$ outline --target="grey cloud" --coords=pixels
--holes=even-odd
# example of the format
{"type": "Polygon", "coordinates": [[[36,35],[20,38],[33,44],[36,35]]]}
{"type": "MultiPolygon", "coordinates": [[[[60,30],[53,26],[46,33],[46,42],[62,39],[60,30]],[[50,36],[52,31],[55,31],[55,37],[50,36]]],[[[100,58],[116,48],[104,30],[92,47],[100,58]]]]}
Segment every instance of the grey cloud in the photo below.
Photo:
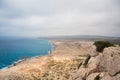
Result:
{"type": "Polygon", "coordinates": [[[119,36],[120,32],[119,33],[120,27],[120,18],[119,20],[120,12],[120,1],[118,0],[74,0],[1,0],[0,3],[0,34],[4,35],[29,36],[37,36],[35,37],[42,36],[62,35],[88,35],[86,34],[94,35],[98,35],[119,36]]]}

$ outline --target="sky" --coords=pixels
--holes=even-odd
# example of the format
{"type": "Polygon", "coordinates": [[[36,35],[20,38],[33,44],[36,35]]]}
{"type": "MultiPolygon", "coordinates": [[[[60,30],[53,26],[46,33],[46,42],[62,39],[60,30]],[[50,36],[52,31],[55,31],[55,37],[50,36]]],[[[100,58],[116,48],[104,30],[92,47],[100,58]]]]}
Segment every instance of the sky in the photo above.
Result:
{"type": "Polygon", "coordinates": [[[25,36],[34,37],[53,36],[80,35],[92,35],[111,36],[116,36],[120,37],[120,0],[0,0],[0,36],[25,36]]]}

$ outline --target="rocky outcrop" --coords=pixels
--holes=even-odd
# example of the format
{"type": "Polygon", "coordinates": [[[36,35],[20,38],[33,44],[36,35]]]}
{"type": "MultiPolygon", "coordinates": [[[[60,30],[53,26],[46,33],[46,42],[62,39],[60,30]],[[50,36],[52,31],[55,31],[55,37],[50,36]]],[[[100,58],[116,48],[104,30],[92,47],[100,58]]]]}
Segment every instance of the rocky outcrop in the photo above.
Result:
{"type": "Polygon", "coordinates": [[[120,48],[118,47],[108,47],[110,48],[106,48],[103,53],[104,54],[100,55],[100,62],[99,66],[102,70],[103,67],[103,71],[107,71],[108,72],[110,76],[116,76],[119,72],[120,74],[120,48]]]}
{"type": "MultiPolygon", "coordinates": [[[[120,47],[108,47],[110,48],[106,48],[103,52],[104,53],[99,53],[99,55],[94,57],[91,57],[86,65],[88,66],[86,67],[82,64],[80,68],[74,73],[72,75],[70,79],[71,80],[77,80],[79,78],[83,80],[120,80],[120,47]]],[[[88,59],[87,57],[86,59],[88,59]]]]}

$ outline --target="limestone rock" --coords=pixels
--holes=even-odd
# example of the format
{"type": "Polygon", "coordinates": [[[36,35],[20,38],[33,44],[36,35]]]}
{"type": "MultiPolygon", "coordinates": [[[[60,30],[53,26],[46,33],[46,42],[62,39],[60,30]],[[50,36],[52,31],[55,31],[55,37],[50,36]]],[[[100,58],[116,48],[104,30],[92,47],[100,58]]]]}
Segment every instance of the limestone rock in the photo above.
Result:
{"type": "Polygon", "coordinates": [[[88,66],[84,67],[82,63],[82,66],[78,69],[79,70],[75,72],[77,73],[74,73],[74,75],[73,80],[79,77],[81,77],[88,80],[94,80],[99,73],[99,75],[100,79],[105,80],[120,80],[120,76],[119,78],[120,74],[119,75],[120,71],[120,47],[108,47],[110,48],[106,48],[103,53],[99,53],[99,55],[94,57],[91,57],[86,65],[88,66]]]}
{"type": "Polygon", "coordinates": [[[102,54],[101,56],[100,54],[100,61],[99,68],[104,71],[107,71],[111,76],[115,76],[119,71],[120,73],[120,47],[108,47],[110,48],[106,48],[102,54]]]}
{"type": "Polygon", "coordinates": [[[100,73],[92,73],[94,74],[90,74],[86,79],[87,80],[95,80],[96,77],[99,76],[100,73]]]}
{"type": "Polygon", "coordinates": [[[90,59],[88,64],[89,74],[93,73],[100,72],[99,65],[100,61],[99,56],[95,56],[97,57],[93,57],[90,59]]]}
{"type": "Polygon", "coordinates": [[[106,72],[104,75],[104,76],[101,77],[101,80],[120,80],[120,74],[117,75],[113,77],[111,76],[106,72]]]}
{"type": "MultiPolygon", "coordinates": [[[[72,74],[72,76],[73,80],[80,76],[80,77],[85,78],[90,74],[94,73],[99,72],[98,63],[99,65],[99,61],[98,59],[97,61],[98,57],[94,57],[90,58],[90,59],[86,65],[88,66],[86,67],[85,67],[82,65],[76,73],[72,74]]],[[[84,63],[84,62],[83,61],[83,63],[84,63]]]]}
{"type": "Polygon", "coordinates": [[[77,80],[83,80],[82,77],[78,77],[80,78],[74,79],[77,80]]]}

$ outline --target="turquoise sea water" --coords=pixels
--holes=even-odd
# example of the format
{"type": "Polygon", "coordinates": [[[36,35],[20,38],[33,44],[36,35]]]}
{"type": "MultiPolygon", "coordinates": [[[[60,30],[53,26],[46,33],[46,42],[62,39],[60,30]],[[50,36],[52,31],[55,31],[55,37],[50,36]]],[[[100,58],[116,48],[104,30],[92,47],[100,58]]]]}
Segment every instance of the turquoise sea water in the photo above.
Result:
{"type": "Polygon", "coordinates": [[[47,55],[52,49],[52,45],[49,41],[40,39],[34,39],[28,38],[30,39],[22,38],[18,38],[12,39],[6,38],[2,39],[4,38],[0,38],[0,69],[8,66],[14,63],[19,60],[28,58],[32,57],[37,56],[47,55]]]}

